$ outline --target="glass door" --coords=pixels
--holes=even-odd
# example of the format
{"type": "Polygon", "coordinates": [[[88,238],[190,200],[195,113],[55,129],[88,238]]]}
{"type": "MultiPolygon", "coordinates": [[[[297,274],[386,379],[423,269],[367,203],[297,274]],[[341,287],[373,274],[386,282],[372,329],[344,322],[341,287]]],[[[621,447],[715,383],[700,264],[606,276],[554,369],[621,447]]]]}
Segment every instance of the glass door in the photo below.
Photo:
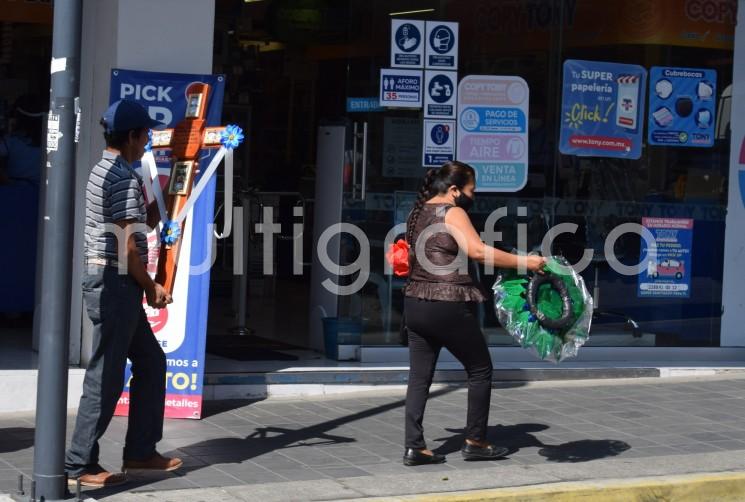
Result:
{"type": "Polygon", "coordinates": [[[390,67],[390,23],[398,11],[424,11],[403,16],[407,18],[426,19],[436,13],[434,9],[422,9],[422,1],[368,1],[351,0],[348,67],[347,74],[347,117],[352,136],[352,171],[343,202],[343,221],[359,227],[366,243],[345,234],[342,245],[344,263],[357,262],[365,277],[356,293],[340,299],[340,310],[350,316],[362,320],[362,346],[398,345],[403,302],[402,289],[405,281],[386,272],[385,261],[386,239],[397,237],[392,231],[397,224],[404,223],[426,170],[422,166],[422,109],[383,109],[375,106],[379,96],[380,69],[390,67]],[[369,106],[362,105],[368,99],[369,106]]]}

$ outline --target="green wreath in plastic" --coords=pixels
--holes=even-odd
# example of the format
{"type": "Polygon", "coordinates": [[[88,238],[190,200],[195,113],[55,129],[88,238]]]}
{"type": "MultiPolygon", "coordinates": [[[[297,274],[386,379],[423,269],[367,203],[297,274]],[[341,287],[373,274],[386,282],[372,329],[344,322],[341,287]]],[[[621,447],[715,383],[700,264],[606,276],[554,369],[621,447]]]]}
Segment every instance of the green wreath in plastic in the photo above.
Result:
{"type": "Polygon", "coordinates": [[[558,362],[566,358],[576,356],[578,349],[588,340],[593,310],[593,301],[587,290],[582,277],[573,270],[563,257],[550,257],[545,267],[545,274],[536,274],[529,276],[519,276],[516,271],[504,271],[498,277],[493,287],[496,313],[501,324],[520,345],[534,353],[540,359],[558,362]]]}

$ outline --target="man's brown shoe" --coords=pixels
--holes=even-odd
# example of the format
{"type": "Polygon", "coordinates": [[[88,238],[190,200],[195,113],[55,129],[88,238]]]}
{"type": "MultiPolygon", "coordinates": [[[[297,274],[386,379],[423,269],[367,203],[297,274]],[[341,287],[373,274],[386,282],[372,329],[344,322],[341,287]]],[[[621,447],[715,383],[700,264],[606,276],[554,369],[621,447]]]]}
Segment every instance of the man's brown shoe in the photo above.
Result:
{"type": "Polygon", "coordinates": [[[81,486],[100,488],[105,487],[111,487],[121,485],[127,482],[127,476],[123,473],[111,473],[100,467],[91,472],[85,473],[76,477],[68,477],[68,485],[75,487],[79,479],[81,486]]]}
{"type": "Polygon", "coordinates": [[[179,468],[183,465],[183,461],[178,458],[171,458],[165,457],[156,452],[151,458],[143,461],[124,460],[122,468],[123,471],[137,471],[141,470],[146,471],[159,471],[168,472],[173,471],[179,468]]]}

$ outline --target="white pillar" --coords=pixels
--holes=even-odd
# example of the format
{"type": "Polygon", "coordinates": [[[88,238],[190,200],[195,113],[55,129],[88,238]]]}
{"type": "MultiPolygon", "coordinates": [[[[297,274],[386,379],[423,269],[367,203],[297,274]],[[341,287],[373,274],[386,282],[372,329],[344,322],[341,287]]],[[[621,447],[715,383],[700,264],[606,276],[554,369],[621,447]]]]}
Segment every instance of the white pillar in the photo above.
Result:
{"type": "Polygon", "coordinates": [[[215,0],[83,0],[83,15],[80,87],[81,125],[76,167],[75,247],[74,251],[72,305],[71,336],[71,362],[76,362],[76,354],[81,354],[81,363],[86,364],[90,355],[90,331],[86,325],[88,321],[83,309],[80,279],[83,269],[85,188],[91,167],[100,157],[104,144],[99,121],[109,102],[110,73],[113,68],[150,71],[210,74],[212,70],[215,0]],[[81,324],[83,336],[80,342],[81,324]]]}
{"type": "Polygon", "coordinates": [[[733,61],[733,71],[731,127],[731,146],[728,201],[725,236],[724,270],[723,289],[723,311],[721,335],[721,347],[745,347],[745,292],[743,284],[745,277],[745,116],[743,112],[745,108],[745,0],[738,0],[738,20],[735,36],[735,45],[733,61]]]}

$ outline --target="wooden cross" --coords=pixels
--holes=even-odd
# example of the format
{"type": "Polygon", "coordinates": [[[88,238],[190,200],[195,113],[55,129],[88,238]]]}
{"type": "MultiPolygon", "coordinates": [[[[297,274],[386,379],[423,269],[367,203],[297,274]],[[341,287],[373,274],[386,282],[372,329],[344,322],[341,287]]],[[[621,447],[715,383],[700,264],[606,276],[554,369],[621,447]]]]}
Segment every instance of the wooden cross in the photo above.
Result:
{"type": "MultiPolygon", "coordinates": [[[[186,89],[187,101],[185,118],[173,129],[152,130],[152,149],[171,149],[173,163],[168,188],[166,192],[166,206],[169,220],[173,220],[178,216],[191,194],[194,180],[199,167],[199,154],[201,149],[218,149],[221,145],[221,135],[226,127],[205,127],[205,121],[210,85],[203,83],[193,83],[186,89]]],[[[161,243],[156,277],[155,281],[163,286],[171,295],[173,291],[181,242],[179,238],[172,244],[161,243]]],[[[181,224],[181,235],[183,235],[186,222],[185,218],[181,224]]]]}

